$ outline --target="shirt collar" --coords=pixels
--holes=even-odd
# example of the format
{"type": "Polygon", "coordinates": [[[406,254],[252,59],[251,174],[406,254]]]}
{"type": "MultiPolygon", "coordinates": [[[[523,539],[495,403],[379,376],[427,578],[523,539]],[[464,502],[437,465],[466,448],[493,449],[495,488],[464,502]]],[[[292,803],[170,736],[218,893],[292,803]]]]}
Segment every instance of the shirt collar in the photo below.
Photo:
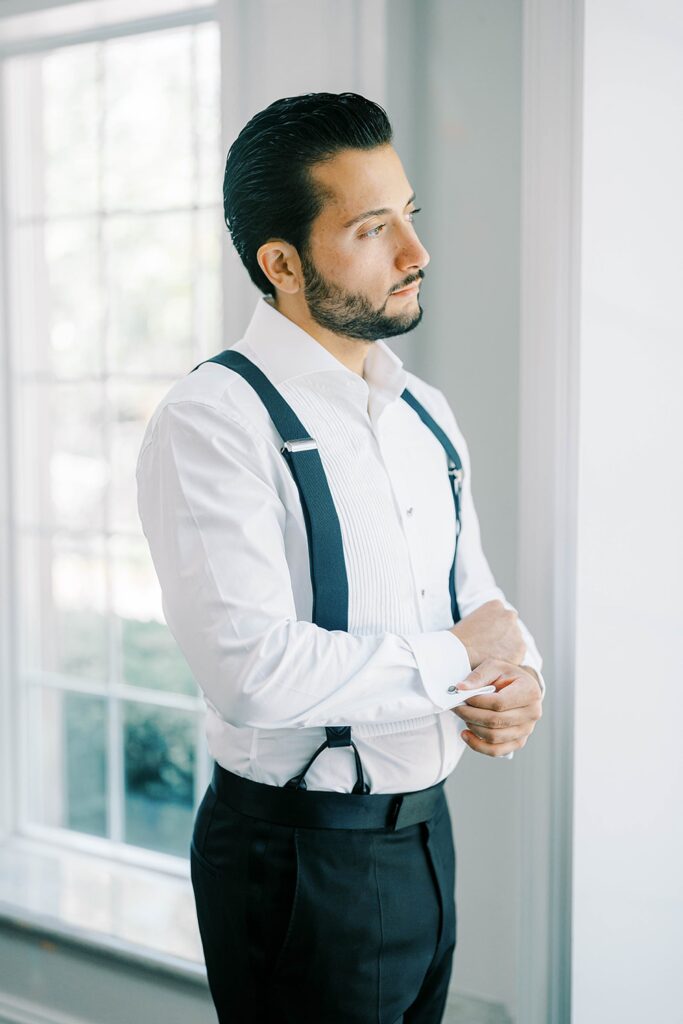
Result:
{"type": "Polygon", "coordinates": [[[370,345],[366,358],[363,378],[347,367],[304,330],[277,310],[266,295],[259,297],[243,340],[253,352],[272,383],[276,386],[297,378],[326,373],[326,383],[350,388],[352,393],[356,392],[374,420],[388,403],[398,398],[406,386],[407,374],[400,359],[381,339],[370,345]]]}

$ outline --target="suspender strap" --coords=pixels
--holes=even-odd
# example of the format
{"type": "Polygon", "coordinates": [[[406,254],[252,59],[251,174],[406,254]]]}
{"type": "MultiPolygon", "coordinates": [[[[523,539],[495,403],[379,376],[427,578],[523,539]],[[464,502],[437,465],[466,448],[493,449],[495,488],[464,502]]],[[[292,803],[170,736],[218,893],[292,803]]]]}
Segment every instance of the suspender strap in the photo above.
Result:
{"type": "Polygon", "coordinates": [[[463,473],[462,464],[456,449],[446,434],[429,413],[408,389],[404,389],[400,397],[409,404],[440,443],[446,452],[448,463],[448,471],[454,503],[456,519],[456,531],[454,555],[449,577],[449,587],[453,619],[456,624],[461,618],[456,595],[455,578],[457,549],[461,526],[461,496],[463,473]]]}
{"type": "Polygon", "coordinates": [[[348,630],[348,585],[340,525],[316,443],[284,398],[261,370],[245,356],[232,350],[227,350],[205,361],[217,362],[238,373],[252,386],[261,399],[283,441],[281,452],[287,461],[299,491],[308,539],[313,600],[312,622],[328,630],[348,630]]]}
{"type": "MultiPolygon", "coordinates": [[[[218,363],[240,374],[254,389],[262,401],[283,441],[281,452],[288,464],[299,492],[307,533],[313,600],[312,622],[324,629],[348,631],[348,584],[340,525],[316,442],[279,392],[262,371],[243,354],[230,350],[226,350],[206,361],[218,363]]],[[[326,739],[299,774],[288,781],[286,788],[307,789],[304,776],[315,758],[327,747],[351,746],[354,752],[357,779],[352,792],[356,794],[369,793],[369,786],[364,781],[360,757],[351,737],[351,726],[326,727],[326,739]]]]}

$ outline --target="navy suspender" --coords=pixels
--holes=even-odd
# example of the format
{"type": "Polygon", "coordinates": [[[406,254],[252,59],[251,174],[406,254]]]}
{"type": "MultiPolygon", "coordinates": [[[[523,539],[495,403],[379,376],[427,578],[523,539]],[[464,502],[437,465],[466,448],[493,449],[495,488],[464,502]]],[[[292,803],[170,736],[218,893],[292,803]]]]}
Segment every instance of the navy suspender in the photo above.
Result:
{"type": "Polygon", "coordinates": [[[287,461],[299,491],[307,531],[313,599],[312,622],[326,629],[347,631],[348,627],[348,587],[340,526],[316,443],[283,397],[261,370],[245,356],[229,349],[207,361],[217,362],[240,374],[254,389],[264,404],[276,429],[283,441],[281,452],[287,461]]]}
{"type": "Polygon", "coordinates": [[[417,413],[422,421],[431,431],[445,450],[448,460],[448,472],[451,485],[456,517],[456,535],[454,555],[449,577],[449,587],[454,624],[458,622],[461,618],[457,601],[455,578],[456,562],[458,541],[461,527],[461,496],[463,473],[462,464],[456,449],[446,434],[407,388],[400,395],[417,413]]]}
{"type": "MultiPolygon", "coordinates": [[[[265,406],[283,442],[281,452],[287,462],[299,492],[307,532],[313,600],[312,622],[328,630],[348,630],[348,585],[340,525],[316,443],[283,397],[262,371],[242,353],[229,349],[203,362],[216,362],[238,373],[253,387],[265,406]]],[[[445,433],[409,390],[405,389],[401,395],[435,436],[446,452],[456,518],[455,552],[450,572],[449,585],[454,624],[460,620],[455,587],[455,568],[461,521],[462,464],[455,448],[445,433]]],[[[305,774],[317,756],[327,747],[352,746],[355,758],[357,777],[352,793],[369,793],[369,788],[363,778],[361,760],[352,739],[350,726],[326,726],[326,739],[313,755],[302,771],[286,783],[286,788],[306,789],[305,774]]]]}

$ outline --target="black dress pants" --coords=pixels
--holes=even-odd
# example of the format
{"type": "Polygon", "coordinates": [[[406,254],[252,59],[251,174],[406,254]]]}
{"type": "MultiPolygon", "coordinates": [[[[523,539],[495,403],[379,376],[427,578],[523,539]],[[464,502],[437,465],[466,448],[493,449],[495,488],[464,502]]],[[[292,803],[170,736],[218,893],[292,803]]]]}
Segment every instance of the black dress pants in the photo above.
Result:
{"type": "Polygon", "coordinates": [[[454,898],[455,858],[449,812],[444,792],[430,820],[393,831],[381,829],[328,829],[285,826],[244,815],[221,802],[209,785],[197,811],[190,850],[192,882],[210,990],[221,1024],[439,1024],[444,1012],[456,938],[456,920],[454,898]]]}

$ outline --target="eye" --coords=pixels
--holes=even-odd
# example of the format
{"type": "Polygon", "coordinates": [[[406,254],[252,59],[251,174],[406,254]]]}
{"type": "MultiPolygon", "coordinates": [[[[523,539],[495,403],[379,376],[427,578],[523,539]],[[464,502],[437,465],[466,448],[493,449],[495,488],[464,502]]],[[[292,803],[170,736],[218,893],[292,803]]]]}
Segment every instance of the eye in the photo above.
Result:
{"type": "MultiPolygon", "coordinates": [[[[371,227],[369,231],[365,231],[360,234],[359,238],[364,239],[379,239],[380,233],[386,226],[386,224],[378,224],[374,227],[371,227]]],[[[411,210],[407,215],[411,224],[413,223],[413,217],[423,208],[420,206],[415,210],[411,210]]]]}

